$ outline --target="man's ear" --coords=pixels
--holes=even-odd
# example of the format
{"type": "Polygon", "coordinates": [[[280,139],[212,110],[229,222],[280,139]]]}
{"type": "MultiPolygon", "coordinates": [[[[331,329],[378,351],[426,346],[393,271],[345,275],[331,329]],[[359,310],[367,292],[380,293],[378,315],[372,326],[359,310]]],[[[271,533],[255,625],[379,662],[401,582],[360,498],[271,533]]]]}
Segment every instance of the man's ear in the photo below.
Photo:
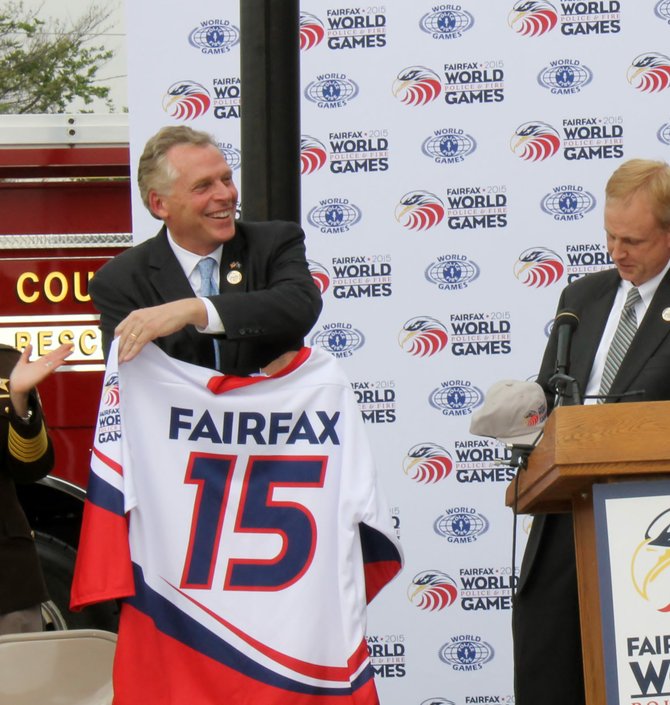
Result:
{"type": "Polygon", "coordinates": [[[150,212],[156,217],[163,220],[167,215],[167,210],[165,206],[163,197],[155,190],[150,190],[148,196],[148,203],[150,212]]]}

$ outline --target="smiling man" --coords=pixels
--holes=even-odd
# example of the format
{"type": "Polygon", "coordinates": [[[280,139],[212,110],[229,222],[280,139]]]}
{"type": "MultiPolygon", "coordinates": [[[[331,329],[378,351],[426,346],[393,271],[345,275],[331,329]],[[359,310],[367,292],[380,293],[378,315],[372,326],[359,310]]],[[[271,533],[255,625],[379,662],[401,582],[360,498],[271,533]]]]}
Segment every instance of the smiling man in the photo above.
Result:
{"type": "MultiPolygon", "coordinates": [[[[569,347],[568,372],[576,381],[583,403],[611,403],[670,400],[670,166],[664,162],[633,158],[619,166],[606,183],[604,220],[607,248],[615,267],[579,278],[563,289],[556,312],[569,311],[579,320],[569,347]]],[[[535,516],[524,555],[513,607],[513,617],[516,705],[583,705],[585,701],[572,515],[566,513],[535,516]]],[[[550,410],[558,401],[549,381],[557,370],[558,326],[553,326],[537,380],[546,393],[550,410]]]]}
{"type": "Polygon", "coordinates": [[[256,372],[284,354],[299,349],[321,312],[322,301],[307,266],[303,230],[291,222],[243,223],[235,219],[238,196],[230,168],[211,135],[182,126],[163,128],[147,142],[138,167],[138,183],[143,202],[153,216],[165,223],[157,235],[115,257],[98,271],[90,283],[90,294],[100,314],[105,358],[113,337],[119,336],[119,361],[133,359],[147,342],[153,341],[172,357],[231,374],[245,375],[256,372]]]}

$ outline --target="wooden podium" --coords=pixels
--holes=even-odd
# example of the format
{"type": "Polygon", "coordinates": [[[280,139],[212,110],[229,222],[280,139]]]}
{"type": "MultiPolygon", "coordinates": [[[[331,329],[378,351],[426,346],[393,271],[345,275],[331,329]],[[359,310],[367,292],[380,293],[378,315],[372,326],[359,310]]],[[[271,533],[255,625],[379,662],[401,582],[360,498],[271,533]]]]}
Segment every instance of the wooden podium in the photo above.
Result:
{"type": "Polygon", "coordinates": [[[592,488],[595,483],[608,483],[626,480],[657,479],[668,476],[670,465],[670,401],[556,407],[547,421],[542,439],[530,456],[526,470],[520,470],[506,491],[506,504],[513,508],[515,500],[518,513],[529,514],[572,511],[574,527],[579,591],[580,616],[587,705],[606,705],[605,670],[592,488]]]}

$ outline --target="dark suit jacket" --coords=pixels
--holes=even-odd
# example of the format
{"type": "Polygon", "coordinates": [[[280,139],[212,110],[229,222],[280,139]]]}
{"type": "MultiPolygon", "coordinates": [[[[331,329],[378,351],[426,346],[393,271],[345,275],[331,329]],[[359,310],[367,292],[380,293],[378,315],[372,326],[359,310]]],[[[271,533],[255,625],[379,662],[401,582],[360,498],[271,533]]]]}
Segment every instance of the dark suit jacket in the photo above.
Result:
{"type": "Polygon", "coordinates": [[[33,482],[47,475],[53,466],[54,459],[52,446],[44,428],[40,407],[36,397],[31,398],[30,406],[33,411],[33,416],[29,423],[25,423],[14,414],[10,404],[7,381],[20,354],[14,349],[0,344],[0,615],[34,606],[48,598],[30,527],[17,498],[15,483],[33,482]]]}
{"type": "MultiPolygon", "coordinates": [[[[571,514],[536,516],[522,562],[514,608],[515,672],[518,705],[565,703],[576,705],[583,701],[583,690],[574,547],[571,514]]],[[[670,306],[670,272],[661,281],[609,391],[613,402],[670,400],[670,322],[663,319],[662,312],[670,306]],[[640,393],[616,399],[616,395],[625,392],[640,393]]],[[[563,290],[556,312],[566,309],[576,312],[580,321],[572,336],[568,373],[577,380],[581,394],[585,390],[598,346],[620,283],[618,272],[612,269],[578,279],[563,290]]],[[[547,383],[555,371],[557,347],[557,330],[553,329],[544,354],[538,379],[552,403],[554,394],[547,383]]]]}
{"type": "MultiPolygon", "coordinates": [[[[224,244],[220,276],[220,294],[211,298],[224,324],[225,335],[219,336],[222,372],[244,375],[254,372],[288,350],[297,350],[302,346],[304,337],[316,322],[322,306],[321,297],[307,266],[303,231],[297,224],[281,221],[263,223],[237,223],[235,238],[224,244]],[[243,277],[238,284],[230,283],[226,275],[233,270],[239,271],[243,277]]],[[[155,237],[129,249],[101,267],[92,280],[89,288],[94,304],[100,313],[104,353],[106,358],[117,325],[133,310],[194,296],[193,291],[170,246],[164,227],[155,237]]],[[[198,333],[193,325],[154,342],[168,354],[178,359],[208,367],[214,367],[214,352],[211,335],[198,333]]]]}

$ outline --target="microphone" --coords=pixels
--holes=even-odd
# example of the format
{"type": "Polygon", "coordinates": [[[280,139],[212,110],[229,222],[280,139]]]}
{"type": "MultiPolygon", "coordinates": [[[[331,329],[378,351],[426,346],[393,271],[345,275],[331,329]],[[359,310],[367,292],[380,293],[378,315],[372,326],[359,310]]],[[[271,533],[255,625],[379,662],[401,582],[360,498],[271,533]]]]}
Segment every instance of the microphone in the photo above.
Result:
{"type": "Polygon", "coordinates": [[[575,312],[566,309],[558,313],[554,322],[554,326],[557,326],[557,343],[556,374],[568,374],[570,346],[573,332],[579,323],[579,318],[575,312]]]}

